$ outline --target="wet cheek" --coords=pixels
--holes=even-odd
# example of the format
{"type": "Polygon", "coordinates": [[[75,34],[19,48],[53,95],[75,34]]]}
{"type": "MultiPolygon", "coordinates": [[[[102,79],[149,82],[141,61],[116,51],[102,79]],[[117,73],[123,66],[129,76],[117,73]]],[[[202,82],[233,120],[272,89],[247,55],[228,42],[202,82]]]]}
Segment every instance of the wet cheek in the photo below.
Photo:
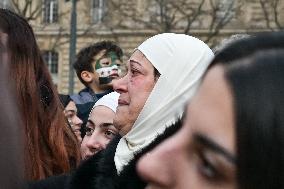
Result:
{"type": "MultiPolygon", "coordinates": [[[[136,78],[131,78],[129,81],[129,87],[128,85],[129,89],[134,88],[138,88],[138,89],[142,87],[140,86],[145,86],[145,81],[143,78],[139,78],[135,77],[136,78]]],[[[147,81],[146,83],[149,84],[147,81]]]]}

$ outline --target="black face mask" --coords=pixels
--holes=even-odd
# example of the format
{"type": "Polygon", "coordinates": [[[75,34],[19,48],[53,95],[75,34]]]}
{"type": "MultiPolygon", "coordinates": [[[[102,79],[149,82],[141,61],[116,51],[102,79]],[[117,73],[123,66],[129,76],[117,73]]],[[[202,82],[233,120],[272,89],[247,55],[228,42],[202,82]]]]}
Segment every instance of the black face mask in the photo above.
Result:
{"type": "Polygon", "coordinates": [[[99,77],[99,83],[102,84],[109,84],[113,79],[114,78],[108,77],[99,77]]]}

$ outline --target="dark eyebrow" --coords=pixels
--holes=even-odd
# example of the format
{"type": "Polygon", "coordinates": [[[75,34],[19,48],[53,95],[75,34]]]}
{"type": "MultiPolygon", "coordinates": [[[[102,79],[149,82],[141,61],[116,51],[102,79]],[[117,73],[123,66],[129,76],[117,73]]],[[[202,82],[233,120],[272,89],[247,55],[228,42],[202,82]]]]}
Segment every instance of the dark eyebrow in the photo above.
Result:
{"type": "Polygon", "coordinates": [[[100,124],[100,127],[108,127],[113,126],[113,123],[104,123],[100,124]]]}
{"type": "Polygon", "coordinates": [[[89,119],[88,118],[87,123],[93,124],[91,125],[94,126],[95,125],[93,121],[89,119]]]}
{"type": "Polygon", "coordinates": [[[130,59],[129,62],[133,64],[134,63],[139,64],[137,65],[142,66],[141,63],[138,62],[134,60],[130,59]]]}
{"type": "Polygon", "coordinates": [[[236,163],[236,159],[234,155],[229,152],[221,146],[217,144],[213,141],[205,136],[198,134],[194,134],[194,139],[200,144],[207,147],[208,148],[214,152],[219,154],[223,156],[231,163],[235,165],[236,163]]]}
{"type": "MultiPolygon", "coordinates": [[[[104,127],[102,128],[107,127],[113,126],[113,123],[103,123],[98,126],[100,127],[104,127]]],[[[96,126],[94,122],[93,121],[89,119],[87,122],[89,122],[89,123],[93,125],[91,126],[96,126]]]]}
{"type": "Polygon", "coordinates": [[[65,109],[66,112],[78,113],[74,110],[72,109],[65,109]]]}

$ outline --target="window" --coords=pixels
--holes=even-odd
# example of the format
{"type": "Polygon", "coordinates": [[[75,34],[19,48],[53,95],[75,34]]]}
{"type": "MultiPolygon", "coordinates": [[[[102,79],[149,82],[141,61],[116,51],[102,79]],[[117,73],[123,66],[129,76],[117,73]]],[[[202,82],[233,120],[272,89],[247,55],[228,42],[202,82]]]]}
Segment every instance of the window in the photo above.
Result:
{"type": "Polygon", "coordinates": [[[43,22],[46,23],[54,23],[58,22],[58,4],[57,0],[44,0],[43,9],[43,22]]]}
{"type": "Polygon", "coordinates": [[[58,76],[58,53],[54,51],[43,51],[43,58],[52,76],[52,78],[55,84],[57,84],[58,76]]]}
{"type": "Polygon", "coordinates": [[[106,0],[93,0],[92,3],[92,21],[93,23],[97,23],[101,22],[104,16],[105,16],[106,8],[106,0]]]}

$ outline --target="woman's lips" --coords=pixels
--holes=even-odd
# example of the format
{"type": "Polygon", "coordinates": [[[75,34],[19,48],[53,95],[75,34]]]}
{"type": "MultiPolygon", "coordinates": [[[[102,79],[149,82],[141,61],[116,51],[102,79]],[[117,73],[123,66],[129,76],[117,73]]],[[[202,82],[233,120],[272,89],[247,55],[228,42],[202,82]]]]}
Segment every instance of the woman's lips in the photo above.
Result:
{"type": "Polygon", "coordinates": [[[128,105],[128,102],[124,100],[120,99],[118,99],[118,104],[119,106],[128,105]]]}

